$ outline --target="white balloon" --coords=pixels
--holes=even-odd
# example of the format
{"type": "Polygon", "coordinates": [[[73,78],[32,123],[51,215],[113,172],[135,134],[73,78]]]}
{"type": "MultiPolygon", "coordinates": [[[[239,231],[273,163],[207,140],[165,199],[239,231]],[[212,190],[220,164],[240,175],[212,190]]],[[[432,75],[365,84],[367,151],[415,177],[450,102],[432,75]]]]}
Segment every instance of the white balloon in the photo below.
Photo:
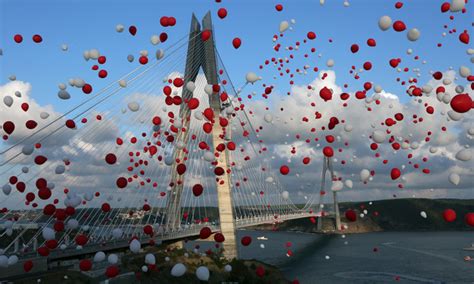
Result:
{"type": "Polygon", "coordinates": [[[372,139],[377,143],[383,143],[385,141],[386,137],[387,136],[385,132],[381,130],[375,130],[372,134],[372,139]]]}
{"type": "Polygon", "coordinates": [[[13,103],[13,99],[12,97],[7,95],[7,97],[6,95],[3,99],[4,104],[8,107],[12,107],[11,106],[13,103]]]}
{"type": "Polygon", "coordinates": [[[104,252],[101,251],[97,252],[94,256],[93,261],[96,262],[101,262],[105,260],[106,256],[104,252]]]}
{"type": "Polygon", "coordinates": [[[93,59],[98,59],[99,56],[100,58],[100,52],[96,49],[91,49],[89,52],[90,58],[93,59]]]}
{"type": "Polygon", "coordinates": [[[468,161],[472,159],[472,150],[470,149],[463,149],[456,153],[455,157],[459,160],[464,162],[468,161]]]}
{"type": "Polygon", "coordinates": [[[232,266],[228,264],[224,266],[224,270],[227,272],[231,272],[232,270],[232,266]]]}
{"type": "Polygon", "coordinates": [[[210,273],[208,268],[204,266],[201,266],[197,268],[195,273],[196,273],[197,278],[202,281],[208,281],[209,279],[210,273]]]}
{"type": "Polygon", "coordinates": [[[48,227],[44,227],[46,228],[43,228],[42,235],[43,237],[46,241],[55,239],[55,231],[52,229],[48,227]]]}
{"type": "Polygon", "coordinates": [[[145,257],[145,263],[148,264],[152,265],[156,264],[156,259],[154,255],[150,253],[148,254],[146,254],[145,257]]]}
{"type": "Polygon", "coordinates": [[[33,153],[34,149],[34,145],[24,145],[22,149],[22,153],[25,155],[31,155],[33,153]]]}
{"type": "Polygon", "coordinates": [[[160,39],[158,35],[152,35],[150,40],[153,45],[158,45],[156,44],[160,43],[160,39]]]}
{"type": "Polygon", "coordinates": [[[353,130],[353,126],[349,124],[345,124],[344,126],[344,130],[347,132],[351,132],[353,130]]]}
{"type": "Polygon", "coordinates": [[[470,69],[468,67],[464,66],[460,66],[459,70],[459,74],[464,78],[468,77],[471,73],[470,69]]]}
{"type": "Polygon", "coordinates": [[[141,270],[146,273],[147,271],[148,273],[148,266],[144,265],[141,267],[141,270]]]}
{"type": "Polygon", "coordinates": [[[363,169],[360,173],[360,180],[363,182],[367,182],[370,177],[370,171],[366,169],[363,169]]]}
{"type": "Polygon", "coordinates": [[[333,67],[335,63],[333,59],[328,59],[326,63],[327,67],[333,67]]]}
{"type": "Polygon", "coordinates": [[[451,173],[449,176],[449,180],[452,184],[457,185],[458,185],[460,181],[460,177],[459,175],[455,173],[451,173]]]}
{"type": "Polygon", "coordinates": [[[110,254],[107,259],[110,264],[114,264],[118,263],[118,256],[115,254],[110,254]]]}
{"type": "Polygon", "coordinates": [[[67,227],[68,229],[72,229],[73,230],[78,228],[79,226],[79,222],[75,219],[69,219],[67,222],[67,227]]]}
{"type": "Polygon", "coordinates": [[[282,21],[279,26],[279,29],[280,33],[281,33],[287,30],[289,26],[289,23],[286,21],[282,21]]]}
{"type": "Polygon", "coordinates": [[[346,187],[351,188],[353,187],[353,183],[352,180],[348,180],[350,179],[346,180],[344,184],[345,184],[346,187]]]}
{"type": "Polygon", "coordinates": [[[119,86],[123,88],[127,87],[127,81],[123,79],[119,81],[119,86]]]}
{"type": "Polygon", "coordinates": [[[273,116],[272,115],[267,113],[267,114],[264,115],[264,119],[267,123],[271,123],[273,119],[273,116]]]}
{"type": "Polygon", "coordinates": [[[382,16],[379,20],[378,24],[380,29],[384,31],[389,29],[391,27],[392,23],[392,19],[388,16],[382,16]]]}
{"type": "Polygon", "coordinates": [[[186,272],[186,267],[185,265],[181,263],[178,263],[174,265],[171,271],[171,275],[175,277],[179,277],[183,276],[186,272]]]}
{"type": "Polygon", "coordinates": [[[138,253],[139,252],[141,248],[141,244],[137,239],[133,239],[130,244],[129,247],[131,252],[136,253],[138,253]]]}
{"type": "Polygon", "coordinates": [[[112,230],[112,235],[114,239],[118,239],[122,237],[123,233],[122,229],[118,228],[116,228],[112,230]]]}
{"type": "Polygon", "coordinates": [[[124,31],[124,25],[120,24],[117,24],[116,27],[116,31],[120,33],[124,31]]]}
{"type": "Polygon", "coordinates": [[[342,190],[344,185],[342,184],[344,183],[338,180],[333,182],[331,187],[331,191],[338,191],[342,190]]]}
{"type": "Polygon", "coordinates": [[[204,87],[204,90],[206,94],[211,95],[213,94],[213,89],[212,85],[208,84],[204,87]]]}
{"type": "Polygon", "coordinates": [[[64,165],[58,165],[55,170],[55,174],[62,174],[64,173],[66,168],[65,167],[64,165]]]}
{"type": "Polygon", "coordinates": [[[247,82],[252,84],[256,82],[257,81],[262,79],[263,78],[259,76],[253,72],[248,72],[246,75],[246,80],[247,82]]]}
{"type": "Polygon", "coordinates": [[[70,94],[65,90],[60,90],[57,95],[58,95],[59,98],[63,100],[67,100],[71,98],[70,94]]]}
{"type": "Polygon", "coordinates": [[[136,102],[129,102],[131,103],[127,103],[129,104],[127,105],[130,111],[135,112],[139,110],[140,109],[140,105],[136,102]]]}
{"type": "Polygon", "coordinates": [[[420,35],[420,31],[418,29],[414,28],[412,29],[410,29],[407,34],[407,38],[411,41],[415,41],[419,39],[420,35]]]}
{"type": "Polygon", "coordinates": [[[458,121],[462,119],[463,118],[463,114],[461,113],[459,113],[453,110],[449,110],[447,113],[449,118],[454,121],[458,121]]]}
{"type": "Polygon", "coordinates": [[[283,196],[281,197],[285,200],[288,200],[289,198],[289,192],[287,191],[283,191],[281,195],[283,196]]]}
{"type": "Polygon", "coordinates": [[[465,6],[465,0],[452,0],[450,6],[450,11],[453,12],[458,12],[462,10],[465,6]]]}
{"type": "Polygon", "coordinates": [[[421,211],[420,213],[421,217],[425,218],[426,220],[427,216],[427,213],[425,211],[421,211]]]}
{"type": "Polygon", "coordinates": [[[164,57],[165,53],[164,55],[164,50],[160,49],[158,50],[157,50],[156,54],[156,58],[159,60],[164,57]]]}
{"type": "Polygon", "coordinates": [[[5,195],[9,195],[11,193],[12,187],[11,188],[10,184],[5,184],[2,188],[2,190],[5,195]]]}
{"type": "Polygon", "coordinates": [[[49,113],[45,112],[41,112],[40,114],[40,118],[43,119],[47,119],[49,117],[49,113]]]}
{"type": "Polygon", "coordinates": [[[0,267],[6,268],[7,266],[8,268],[8,257],[4,255],[0,255],[0,267]]]}
{"type": "Polygon", "coordinates": [[[211,162],[215,160],[215,158],[214,153],[210,151],[206,151],[204,154],[204,160],[205,160],[209,162],[211,162]]]}
{"type": "Polygon", "coordinates": [[[8,265],[13,265],[17,263],[19,259],[17,255],[11,255],[8,259],[8,265]]]}
{"type": "Polygon", "coordinates": [[[190,92],[194,92],[195,88],[195,83],[191,81],[190,81],[186,83],[186,89],[190,92]]]}

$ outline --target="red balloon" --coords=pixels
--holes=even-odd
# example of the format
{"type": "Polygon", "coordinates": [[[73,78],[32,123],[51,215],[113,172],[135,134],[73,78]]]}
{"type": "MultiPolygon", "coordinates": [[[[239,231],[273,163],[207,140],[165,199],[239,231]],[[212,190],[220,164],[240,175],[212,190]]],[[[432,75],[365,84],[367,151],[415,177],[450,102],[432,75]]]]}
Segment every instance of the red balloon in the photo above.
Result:
{"type": "Polygon", "coordinates": [[[452,222],[456,220],[456,212],[454,210],[450,209],[445,209],[443,213],[443,217],[446,222],[452,222]]]}
{"type": "Polygon", "coordinates": [[[84,259],[80,261],[79,266],[80,270],[83,271],[87,271],[91,270],[92,266],[92,264],[91,260],[87,259],[84,259]]]}
{"type": "Polygon", "coordinates": [[[105,273],[108,278],[112,278],[118,275],[119,273],[119,268],[116,266],[113,265],[108,267],[107,268],[105,273]]]}
{"type": "Polygon", "coordinates": [[[82,87],[82,91],[86,94],[90,94],[92,91],[93,90],[91,85],[90,84],[86,84],[82,87]]]}
{"type": "Polygon", "coordinates": [[[49,255],[50,251],[49,248],[48,248],[45,246],[41,247],[40,246],[37,250],[38,254],[40,254],[40,255],[45,257],[49,255]]]}
{"type": "Polygon", "coordinates": [[[303,164],[307,165],[308,164],[310,163],[310,158],[308,157],[304,157],[303,160],[303,164]]]}
{"type": "Polygon", "coordinates": [[[214,170],[215,175],[220,176],[224,175],[225,172],[223,168],[221,167],[216,167],[214,170]]]}
{"type": "Polygon", "coordinates": [[[126,187],[128,183],[127,179],[123,177],[119,177],[116,181],[116,183],[117,187],[122,188],[126,187]]]}
{"type": "Polygon", "coordinates": [[[260,267],[259,265],[256,269],[256,275],[261,278],[262,277],[265,275],[265,271],[264,267],[260,265],[260,267]]]}
{"type": "Polygon", "coordinates": [[[237,49],[241,46],[241,39],[239,38],[234,38],[232,42],[234,48],[237,49]]]}
{"type": "Polygon", "coordinates": [[[137,28],[136,27],[132,25],[132,26],[129,27],[129,33],[133,36],[135,36],[137,32],[137,28]]]}
{"type": "Polygon", "coordinates": [[[28,120],[25,124],[26,128],[31,129],[32,129],[36,128],[37,124],[37,122],[33,120],[28,120]]]}
{"type": "Polygon", "coordinates": [[[159,116],[155,116],[154,118],[153,116],[152,123],[155,125],[160,125],[161,123],[161,118],[159,116]]]}
{"type": "Polygon", "coordinates": [[[101,205],[101,209],[102,211],[108,213],[106,212],[110,212],[111,208],[110,204],[106,203],[104,203],[101,205]]]}
{"type": "Polygon", "coordinates": [[[41,43],[42,41],[42,37],[40,35],[36,34],[32,36],[32,38],[35,43],[41,43]]]}
{"type": "Polygon", "coordinates": [[[316,38],[316,34],[313,32],[311,31],[307,33],[307,38],[311,40],[314,40],[316,38]]]}
{"type": "Polygon", "coordinates": [[[452,98],[451,103],[450,101],[451,108],[455,111],[459,113],[463,113],[467,112],[474,106],[471,97],[467,94],[458,94],[452,98]]]}
{"type": "Polygon", "coordinates": [[[176,169],[178,174],[181,175],[185,173],[186,171],[186,165],[182,163],[181,163],[179,164],[178,164],[176,169]]]}
{"type": "Polygon", "coordinates": [[[10,135],[15,129],[15,124],[11,121],[7,121],[3,123],[3,129],[6,133],[10,135]]]}
{"type": "Polygon", "coordinates": [[[450,10],[450,3],[448,2],[444,2],[441,6],[441,12],[444,13],[450,10]]]}
{"type": "Polygon", "coordinates": [[[14,37],[14,41],[17,43],[21,43],[23,40],[23,39],[22,35],[18,34],[17,33],[14,37]]]}
{"type": "Polygon", "coordinates": [[[211,36],[211,32],[209,30],[205,30],[204,31],[203,30],[201,34],[201,38],[203,41],[207,41],[211,36]]]}
{"type": "Polygon", "coordinates": [[[224,19],[227,15],[227,10],[224,8],[220,8],[217,13],[219,17],[219,18],[224,19]]]}
{"type": "Polygon", "coordinates": [[[467,44],[469,44],[470,38],[469,33],[468,35],[467,31],[465,31],[459,35],[459,39],[462,43],[467,44]]]}
{"type": "Polygon", "coordinates": [[[359,50],[359,46],[356,44],[351,45],[351,49],[350,47],[352,53],[357,53],[359,50]]]}
{"type": "Polygon", "coordinates": [[[465,220],[466,224],[467,224],[472,227],[474,227],[474,213],[470,212],[472,213],[467,213],[465,216],[465,220]]]}
{"type": "Polygon", "coordinates": [[[117,159],[116,155],[112,153],[110,153],[106,155],[105,160],[108,164],[112,164],[111,165],[116,163],[117,159]]]}
{"type": "Polygon", "coordinates": [[[349,209],[345,211],[345,215],[346,219],[350,221],[351,222],[352,222],[356,221],[357,217],[357,215],[355,211],[351,209],[349,209]]]}
{"type": "Polygon", "coordinates": [[[406,28],[406,27],[405,23],[399,20],[398,20],[393,23],[393,29],[398,32],[401,32],[405,30],[406,28]]]}
{"type": "Polygon", "coordinates": [[[195,184],[192,189],[193,195],[197,197],[200,196],[203,192],[203,186],[200,184],[195,184]]]}
{"type": "Polygon", "coordinates": [[[29,272],[33,267],[33,262],[30,260],[29,260],[25,262],[24,261],[23,268],[25,272],[29,272]]]}
{"type": "Polygon", "coordinates": [[[331,90],[326,87],[321,88],[319,94],[321,98],[325,101],[331,100],[332,98],[332,94],[331,90]]]}
{"type": "Polygon", "coordinates": [[[44,156],[40,155],[38,156],[36,156],[34,160],[36,164],[40,165],[44,164],[47,160],[48,159],[44,156]]]}
{"type": "Polygon", "coordinates": [[[153,235],[153,227],[151,225],[147,225],[145,226],[144,226],[143,230],[145,234],[150,235],[150,236],[153,235]]]}
{"type": "Polygon", "coordinates": [[[250,245],[251,241],[252,243],[252,238],[249,236],[244,236],[243,238],[242,236],[241,243],[243,246],[247,246],[250,245]]]}
{"type": "Polygon", "coordinates": [[[333,151],[332,147],[327,146],[323,148],[323,154],[327,157],[332,157],[334,154],[334,149],[333,151]]]}
{"type": "Polygon", "coordinates": [[[102,78],[106,78],[108,74],[106,70],[100,70],[98,74],[99,77],[102,78]]]}
{"type": "Polygon", "coordinates": [[[145,56],[140,56],[139,60],[140,64],[144,65],[148,63],[148,58],[145,56]]]}
{"type": "Polygon", "coordinates": [[[160,24],[164,27],[170,26],[169,25],[169,18],[165,16],[164,16],[160,18],[160,24]]]}
{"type": "Polygon", "coordinates": [[[288,166],[284,165],[283,164],[280,168],[280,172],[282,175],[286,175],[290,172],[290,168],[288,166]]]}
{"type": "Polygon", "coordinates": [[[84,246],[88,241],[88,237],[82,234],[78,235],[75,239],[76,244],[81,245],[79,246],[84,246]]]}
{"type": "Polygon", "coordinates": [[[219,232],[214,235],[214,240],[219,243],[221,243],[225,241],[225,238],[223,234],[219,232]]]}
{"type": "Polygon", "coordinates": [[[393,168],[391,171],[391,176],[392,180],[394,180],[398,179],[401,175],[401,171],[397,168],[393,168]]]}
{"type": "Polygon", "coordinates": [[[212,233],[211,229],[208,227],[203,227],[200,231],[199,237],[201,238],[199,239],[206,239],[210,237],[212,233]]]}
{"type": "Polygon", "coordinates": [[[283,6],[281,4],[277,4],[275,7],[276,10],[280,12],[281,11],[283,10],[283,6]]]}

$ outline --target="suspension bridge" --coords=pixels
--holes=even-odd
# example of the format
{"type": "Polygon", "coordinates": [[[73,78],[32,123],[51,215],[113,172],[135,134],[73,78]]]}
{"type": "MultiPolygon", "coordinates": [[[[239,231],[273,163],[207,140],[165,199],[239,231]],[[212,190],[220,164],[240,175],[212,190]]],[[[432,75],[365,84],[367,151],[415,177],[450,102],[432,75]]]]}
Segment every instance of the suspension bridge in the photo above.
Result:
{"type": "MultiPolygon", "coordinates": [[[[209,12],[200,23],[193,15],[189,34],[156,53],[156,60],[140,66],[102,89],[91,94],[64,113],[52,113],[33,130],[5,143],[1,155],[1,177],[6,181],[0,207],[9,208],[0,214],[0,240],[3,247],[0,254],[5,256],[18,255],[20,264],[31,259],[44,262],[62,259],[87,257],[99,251],[110,251],[127,249],[132,238],[138,239],[142,245],[198,238],[204,228],[222,236],[221,243],[224,258],[238,258],[237,229],[263,224],[274,224],[300,218],[316,218],[321,229],[321,216],[335,215],[335,230],[341,228],[336,192],[334,192],[334,213],[329,213],[323,202],[327,171],[331,180],[335,178],[330,158],[323,161],[321,188],[314,187],[314,193],[306,198],[306,204],[295,204],[270,166],[271,160],[259,138],[259,129],[253,126],[252,118],[239,95],[246,85],[236,88],[230,79],[216,47],[211,18],[209,12]],[[44,233],[54,231],[52,238],[44,233]],[[47,162],[37,161],[42,156],[47,162]]],[[[19,272],[11,267],[0,267],[0,279],[19,272]]]]}

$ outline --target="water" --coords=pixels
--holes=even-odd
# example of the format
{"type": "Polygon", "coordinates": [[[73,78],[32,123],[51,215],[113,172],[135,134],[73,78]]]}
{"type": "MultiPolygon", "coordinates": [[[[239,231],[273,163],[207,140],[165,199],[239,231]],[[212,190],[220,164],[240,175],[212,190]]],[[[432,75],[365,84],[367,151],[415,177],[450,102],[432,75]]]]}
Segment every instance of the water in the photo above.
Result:
{"type": "MultiPolygon", "coordinates": [[[[423,283],[474,283],[474,261],[468,262],[464,261],[464,257],[468,255],[474,258],[474,251],[463,251],[462,248],[469,246],[474,242],[474,233],[470,232],[389,232],[347,235],[344,239],[340,236],[326,236],[302,233],[257,231],[238,231],[239,241],[242,236],[249,235],[253,240],[251,246],[239,248],[241,258],[254,258],[279,267],[289,280],[297,279],[302,283],[423,283]],[[286,243],[291,242],[292,255],[288,257],[286,243]],[[257,236],[265,236],[269,240],[265,241],[257,240],[257,236]],[[260,244],[264,244],[265,248],[261,248],[260,244]]],[[[203,242],[197,242],[204,248],[203,242]]]]}

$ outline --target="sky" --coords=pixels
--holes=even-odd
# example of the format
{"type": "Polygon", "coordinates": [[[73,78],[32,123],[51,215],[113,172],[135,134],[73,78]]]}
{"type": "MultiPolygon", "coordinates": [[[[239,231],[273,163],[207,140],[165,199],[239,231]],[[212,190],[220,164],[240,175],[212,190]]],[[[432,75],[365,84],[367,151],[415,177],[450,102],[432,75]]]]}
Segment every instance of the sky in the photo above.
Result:
{"type": "MultiPolygon", "coordinates": [[[[36,111],[48,110],[54,118],[80,103],[85,98],[80,89],[68,87],[72,97],[69,101],[57,99],[58,84],[67,83],[70,78],[81,78],[99,90],[139,65],[137,60],[130,64],[126,58],[131,53],[138,59],[140,51],[147,50],[153,55],[157,49],[165,49],[188,33],[192,12],[200,19],[210,10],[213,18],[216,46],[234,85],[241,86],[246,82],[245,75],[251,71],[262,77],[262,81],[246,87],[242,92],[243,98],[255,91],[252,100],[244,100],[252,114],[250,119],[256,127],[262,126],[261,137],[269,148],[267,157],[276,171],[283,163],[291,166],[291,174],[279,178],[296,200],[303,201],[319,182],[322,142],[305,143],[295,136],[312,137],[310,129],[323,127],[332,114],[346,119],[356,130],[349,133],[340,127],[334,134],[342,138],[337,147],[342,147],[343,141],[349,141],[350,145],[336,160],[346,159],[348,165],[335,168],[340,176],[358,183],[341,196],[341,200],[361,200],[411,196],[434,198],[450,197],[474,198],[474,178],[472,161],[460,162],[453,156],[467,146],[472,146],[472,135],[466,134],[473,126],[472,111],[458,121],[445,122],[450,105],[438,102],[434,91],[421,98],[436,107],[436,116],[428,117],[421,127],[415,126],[407,119],[395,132],[402,138],[421,142],[421,147],[412,151],[418,162],[429,155],[432,175],[427,177],[408,166],[405,152],[393,153],[389,145],[379,152],[395,167],[407,166],[404,183],[408,189],[401,192],[388,175],[389,167],[380,163],[368,147],[373,129],[396,109],[408,114],[424,114],[425,107],[406,94],[407,86],[396,81],[418,76],[419,87],[427,84],[435,88],[441,84],[433,79],[431,71],[439,71],[454,82],[458,79],[472,98],[472,93],[466,80],[457,74],[460,66],[472,67],[472,59],[467,50],[471,45],[461,44],[458,39],[459,33],[466,29],[472,32],[473,4],[468,2],[466,13],[440,13],[441,1],[404,1],[402,9],[394,9],[395,1],[349,1],[349,8],[343,5],[344,1],[325,1],[324,6],[318,1],[223,1],[219,3],[212,1],[25,1],[1,0],[0,5],[0,72],[0,97],[21,89],[26,99],[34,101],[36,111]],[[342,108],[340,101],[317,102],[318,110],[326,115],[322,121],[313,120],[315,110],[309,106],[325,85],[338,93],[347,92],[351,94],[362,89],[366,80],[382,87],[382,104],[372,113],[365,112],[367,106],[351,99],[349,108],[342,108]],[[420,39],[414,42],[407,40],[406,32],[382,31],[378,26],[379,18],[385,15],[406,22],[407,29],[416,28],[421,32],[420,39]],[[258,67],[273,58],[288,58],[294,54],[296,59],[285,65],[293,71],[306,65],[310,67],[306,75],[295,74],[293,86],[288,76],[280,77],[272,66],[258,67]],[[97,49],[107,57],[108,78],[100,80],[91,68],[96,62],[83,60],[83,51],[97,49]],[[364,185],[359,181],[359,173],[364,167],[381,173],[381,178],[364,185]],[[283,46],[279,52],[274,51],[273,35],[279,35],[279,26],[282,21],[295,22],[277,41],[283,46]],[[362,79],[356,81],[349,71],[353,65],[358,71],[367,60],[374,66],[367,72],[357,72],[362,79]],[[150,43],[150,36],[166,31],[169,36],[168,41],[155,46],[150,43]],[[161,16],[174,16],[178,22],[175,27],[161,28],[159,21],[161,16]],[[400,68],[408,67],[410,72],[398,72],[387,63],[393,58],[401,58],[400,68]],[[310,168],[304,167],[299,160],[310,155],[316,164],[310,168]],[[448,178],[453,171],[461,176],[458,187],[449,182],[448,178]],[[431,129],[436,137],[431,143],[422,143],[425,133],[431,129]],[[266,85],[274,87],[269,99],[261,98],[266,85]],[[32,34],[40,34],[44,41],[38,45],[31,41],[32,34]],[[216,12],[225,7],[229,13],[225,19],[219,19],[216,12]],[[131,36],[126,30],[131,24],[137,27],[137,36],[131,36]],[[19,45],[12,40],[15,34],[22,34],[25,40],[19,45]],[[236,49],[231,45],[234,37],[242,39],[241,47],[236,49]],[[316,39],[303,44],[309,31],[316,33],[316,39]],[[284,50],[289,46],[294,47],[297,41],[302,43],[299,51],[284,50]],[[355,54],[349,51],[352,44],[358,44],[361,50],[355,54]],[[377,47],[368,47],[366,42],[370,38],[376,39],[377,47]],[[450,127],[449,134],[443,134],[439,129],[447,123],[450,127]],[[125,25],[125,31],[121,33],[114,31],[117,24],[125,25]],[[264,116],[269,112],[274,116],[271,123],[265,122],[264,116]],[[310,125],[301,122],[301,117],[311,117],[310,125]],[[429,154],[430,147],[440,147],[439,152],[429,154]],[[281,13],[275,10],[275,4],[283,4],[281,13]],[[325,63],[330,59],[336,62],[332,68],[325,63]],[[9,82],[10,75],[16,75],[17,82],[9,82]],[[290,154],[291,147],[298,147],[297,154],[290,154]],[[63,43],[69,47],[67,51],[60,50],[63,43]],[[316,89],[308,94],[307,85],[316,89]],[[453,29],[458,30],[453,35],[448,32],[453,29]],[[310,53],[310,47],[316,48],[316,52],[310,53]],[[316,66],[321,72],[312,72],[316,66]],[[326,72],[328,80],[321,79],[326,72]]],[[[184,60],[178,70],[157,70],[151,91],[159,92],[162,78],[173,71],[183,72],[184,60]]],[[[111,119],[107,134],[109,142],[117,135],[131,130],[111,119]]],[[[50,146],[49,153],[59,161],[73,150],[61,148],[50,146]]],[[[0,123],[10,118],[24,119],[1,105],[0,123]]],[[[95,185],[114,183],[116,172],[107,171],[106,181],[96,177],[95,185]]],[[[143,95],[142,101],[157,99],[143,86],[133,90],[143,95]]],[[[94,173],[73,172],[70,174],[90,180],[94,173]]],[[[79,192],[87,187],[86,183],[74,180],[79,192]]],[[[457,82],[446,87],[453,97],[457,82]]],[[[107,106],[119,108],[124,102],[117,100],[107,106]]],[[[245,144],[245,140],[237,135],[236,141],[245,144]]],[[[11,144],[2,141],[2,149],[11,144]]],[[[327,133],[322,130],[321,141],[327,133]]]]}

